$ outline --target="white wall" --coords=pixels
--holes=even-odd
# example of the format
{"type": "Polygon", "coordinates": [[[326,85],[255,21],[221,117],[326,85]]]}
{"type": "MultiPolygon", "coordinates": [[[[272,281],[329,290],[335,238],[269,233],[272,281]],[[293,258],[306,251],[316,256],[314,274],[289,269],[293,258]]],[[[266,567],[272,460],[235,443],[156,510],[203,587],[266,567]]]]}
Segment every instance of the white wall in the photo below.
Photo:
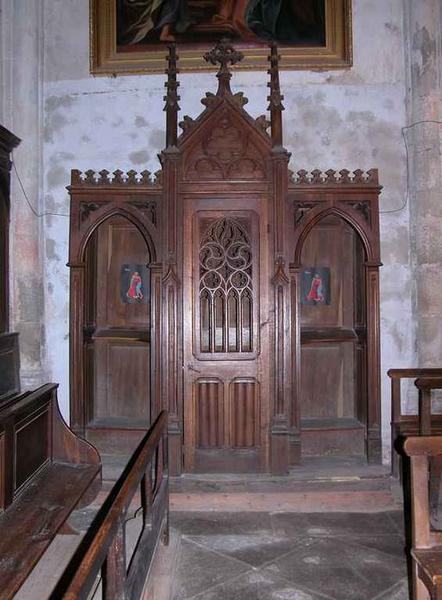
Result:
{"type": "MultiPolygon", "coordinates": [[[[401,130],[406,123],[404,45],[402,0],[353,0],[354,67],[348,70],[323,72],[282,72],[281,79],[286,109],[283,114],[286,147],[292,154],[291,169],[349,169],[378,167],[383,188],[381,203],[382,272],[381,281],[382,385],[384,456],[389,454],[389,382],[385,374],[388,368],[414,365],[414,327],[412,319],[408,208],[395,212],[388,212],[402,206],[406,197],[406,152],[401,130]]],[[[43,0],[44,29],[41,33],[44,44],[44,81],[42,107],[44,116],[43,175],[43,196],[41,200],[44,211],[69,214],[69,203],[65,186],[69,184],[71,169],[158,169],[156,154],[163,147],[165,127],[163,110],[164,77],[160,75],[92,78],[89,74],[88,39],[89,16],[87,0],[43,0]]],[[[66,414],[68,407],[68,218],[48,215],[45,219],[45,281],[44,285],[47,367],[50,379],[60,382],[60,403],[66,414]]],[[[198,103],[207,90],[216,91],[216,80],[213,74],[180,74],[181,114],[197,115],[203,107],[198,103]]],[[[249,100],[247,108],[254,117],[264,113],[267,106],[266,72],[244,72],[234,76],[232,87],[245,93],[249,100]]]]}

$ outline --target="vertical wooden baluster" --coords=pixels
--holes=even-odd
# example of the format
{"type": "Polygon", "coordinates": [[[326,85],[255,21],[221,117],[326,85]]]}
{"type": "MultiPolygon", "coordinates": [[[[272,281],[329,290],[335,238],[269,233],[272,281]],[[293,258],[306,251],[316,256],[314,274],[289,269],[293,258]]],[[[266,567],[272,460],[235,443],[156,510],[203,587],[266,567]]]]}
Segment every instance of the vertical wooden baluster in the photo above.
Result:
{"type": "Polygon", "coordinates": [[[156,468],[157,471],[156,476],[156,488],[159,489],[161,485],[163,478],[164,453],[164,451],[163,442],[162,437],[159,442],[158,449],[156,468]]]}
{"type": "Polygon", "coordinates": [[[419,431],[420,435],[430,435],[431,431],[431,389],[420,388],[419,391],[419,431]]]}
{"type": "MultiPolygon", "coordinates": [[[[159,443],[162,449],[161,456],[161,482],[165,476],[166,480],[165,484],[168,486],[168,447],[167,432],[167,428],[165,428],[163,435],[159,443]]],[[[167,494],[165,514],[165,523],[162,536],[162,541],[164,545],[168,546],[169,544],[170,533],[169,516],[169,489],[167,486],[167,494]]]]}
{"type": "Polygon", "coordinates": [[[401,379],[391,378],[391,439],[392,461],[392,475],[398,478],[399,472],[399,455],[394,448],[397,432],[397,424],[401,416],[401,379]]]}
{"type": "Polygon", "coordinates": [[[125,596],[126,564],[125,524],[123,515],[115,536],[109,550],[106,560],[103,578],[103,600],[123,600],[125,596]]]}
{"type": "Polygon", "coordinates": [[[146,471],[141,481],[141,498],[143,510],[143,528],[147,525],[151,526],[151,520],[150,522],[151,512],[151,508],[153,501],[153,490],[151,460],[146,467],[146,471]]]}

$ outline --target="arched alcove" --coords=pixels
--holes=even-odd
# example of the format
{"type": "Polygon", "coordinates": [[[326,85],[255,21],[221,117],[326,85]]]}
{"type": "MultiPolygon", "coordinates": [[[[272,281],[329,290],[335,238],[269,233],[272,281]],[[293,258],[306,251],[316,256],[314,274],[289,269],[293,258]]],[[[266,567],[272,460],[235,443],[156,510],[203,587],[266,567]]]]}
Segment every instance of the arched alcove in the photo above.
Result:
{"type": "Polygon", "coordinates": [[[118,435],[120,449],[124,450],[130,440],[138,438],[137,430],[144,431],[151,422],[150,363],[150,347],[151,304],[150,297],[150,268],[151,258],[148,246],[139,229],[127,218],[117,214],[106,219],[94,229],[87,242],[84,254],[85,274],[84,299],[85,323],[83,340],[84,346],[85,416],[85,428],[88,439],[94,442],[102,452],[113,450],[118,435]]]}
{"type": "Polygon", "coordinates": [[[365,274],[366,253],[359,234],[347,221],[335,214],[329,214],[317,222],[310,230],[304,240],[301,252],[300,286],[301,362],[300,423],[303,456],[365,456],[365,435],[367,406],[366,331],[367,326],[366,309],[365,274]]]}
{"type": "Polygon", "coordinates": [[[333,170],[323,174],[316,170],[309,176],[303,171],[299,172],[290,189],[293,206],[294,226],[290,243],[293,259],[291,266],[292,288],[293,365],[296,378],[291,419],[292,431],[291,436],[292,462],[300,462],[304,456],[348,456],[365,457],[371,463],[381,461],[380,411],[379,279],[380,255],[378,197],[380,190],[376,171],[350,173],[343,169],[338,176],[333,170]]]}
{"type": "Polygon", "coordinates": [[[71,390],[70,419],[73,429],[93,443],[103,454],[128,454],[134,449],[160,410],[160,397],[158,376],[160,356],[161,275],[162,265],[157,262],[161,248],[158,231],[158,185],[143,174],[141,179],[114,177],[113,181],[105,178],[98,181],[93,177],[81,178],[77,171],[72,172],[71,199],[70,240],[70,386],[71,390]]]}

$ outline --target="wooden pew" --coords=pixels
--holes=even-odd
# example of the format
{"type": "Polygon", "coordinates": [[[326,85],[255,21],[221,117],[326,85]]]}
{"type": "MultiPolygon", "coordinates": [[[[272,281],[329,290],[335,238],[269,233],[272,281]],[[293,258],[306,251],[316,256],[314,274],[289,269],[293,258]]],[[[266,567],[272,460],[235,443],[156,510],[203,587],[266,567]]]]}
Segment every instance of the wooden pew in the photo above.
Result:
{"type": "Polygon", "coordinates": [[[137,600],[141,597],[152,560],[160,538],[167,546],[169,537],[169,492],[167,424],[167,414],[164,410],[140,443],[94,519],[51,596],[52,600],[85,600],[96,594],[97,580],[101,583],[103,600],[129,599],[137,600]],[[125,540],[129,509],[138,491],[140,492],[140,507],[136,512],[142,509],[142,528],[132,556],[128,561],[125,540]]]}
{"type": "Polygon", "coordinates": [[[419,415],[403,415],[401,408],[401,379],[417,379],[422,387],[424,381],[435,380],[442,380],[442,369],[438,368],[424,368],[420,369],[408,368],[406,369],[390,369],[387,373],[391,380],[391,456],[392,474],[397,477],[399,474],[399,455],[395,447],[398,439],[404,436],[425,434],[442,435],[442,415],[431,415],[431,399],[428,403],[428,394],[420,392],[419,411],[419,415]]]}
{"type": "Polygon", "coordinates": [[[442,436],[410,436],[405,440],[403,448],[406,454],[410,459],[411,471],[411,525],[412,541],[411,556],[413,563],[413,600],[442,600],[442,531],[436,531],[432,529],[430,519],[429,476],[429,461],[435,457],[442,458],[442,436]]]}
{"type": "Polygon", "coordinates": [[[0,594],[2,599],[13,598],[54,537],[60,530],[74,508],[88,504],[95,497],[101,483],[101,463],[99,455],[93,446],[76,436],[65,423],[59,411],[57,399],[57,384],[47,384],[34,391],[15,395],[0,405],[0,594]]]}
{"type": "Polygon", "coordinates": [[[20,382],[19,371],[20,367],[19,346],[19,342],[18,333],[6,332],[0,334],[0,406],[12,397],[20,392],[20,382]]]}

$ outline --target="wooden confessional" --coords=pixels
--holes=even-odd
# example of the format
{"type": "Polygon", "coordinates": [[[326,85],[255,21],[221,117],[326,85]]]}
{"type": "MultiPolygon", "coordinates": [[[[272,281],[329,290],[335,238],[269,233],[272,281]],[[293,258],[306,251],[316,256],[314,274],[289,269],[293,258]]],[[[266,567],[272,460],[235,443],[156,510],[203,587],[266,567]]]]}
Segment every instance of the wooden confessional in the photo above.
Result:
{"type": "Polygon", "coordinates": [[[242,55],[224,41],[204,56],[211,64],[219,64],[217,94],[208,92],[202,102],[206,109],[195,119],[184,117],[181,136],[177,135],[178,109],[177,57],[173,46],[169,51],[166,89],[166,147],[161,154],[161,169],[152,180],[149,173],[72,171],[70,246],[71,290],[71,426],[106,452],[128,451],[162,408],[168,409],[171,473],[198,471],[287,473],[290,466],[313,454],[365,455],[372,462],[380,461],[379,326],[378,272],[379,265],[378,186],[377,171],[291,173],[288,169],[289,155],[282,145],[282,97],[279,86],[277,49],[271,48],[269,94],[270,122],[264,116],[254,119],[244,109],[247,98],[230,90],[230,66],[241,60],[242,55]]]}

